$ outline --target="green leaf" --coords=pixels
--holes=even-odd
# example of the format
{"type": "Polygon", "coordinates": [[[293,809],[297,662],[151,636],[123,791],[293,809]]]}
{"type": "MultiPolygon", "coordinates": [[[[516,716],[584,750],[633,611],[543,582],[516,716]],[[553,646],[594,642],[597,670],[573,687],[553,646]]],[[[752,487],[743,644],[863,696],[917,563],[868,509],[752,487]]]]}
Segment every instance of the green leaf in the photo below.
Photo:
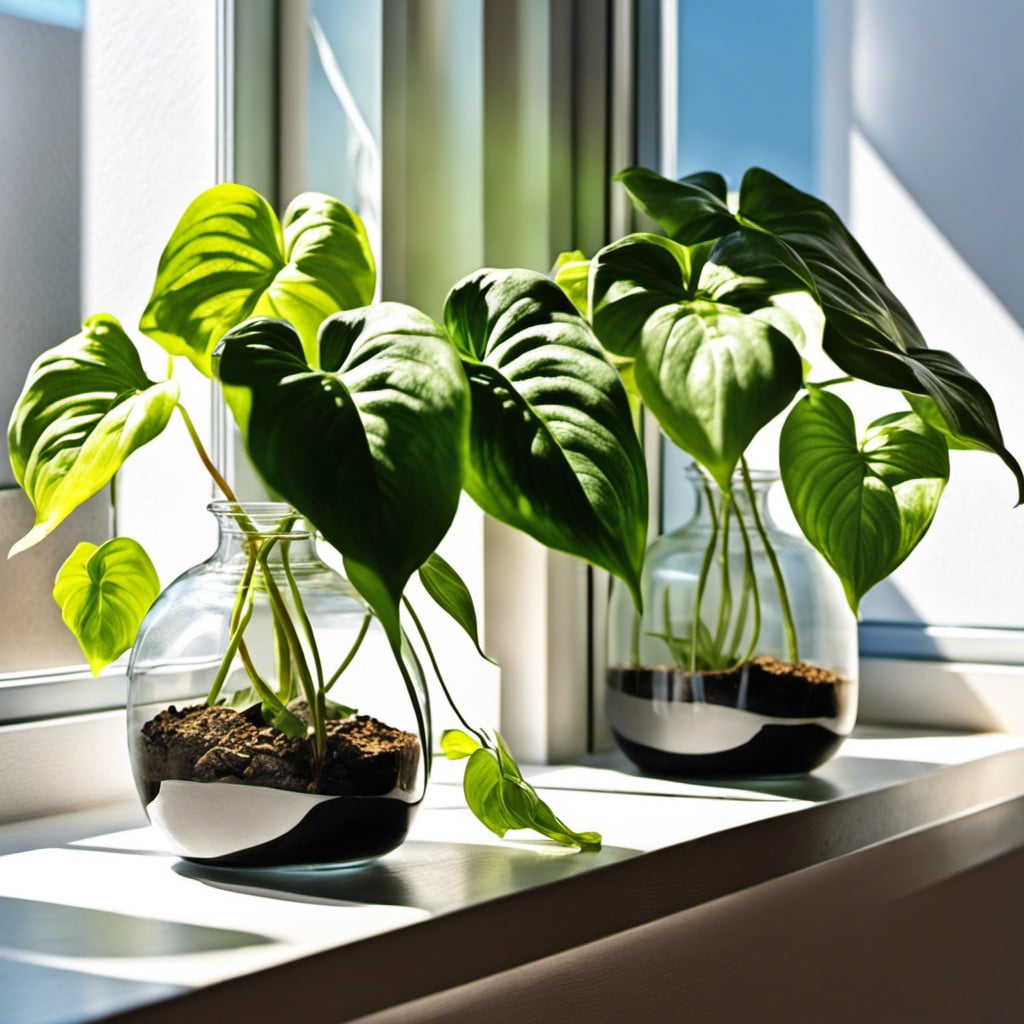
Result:
{"type": "Polygon", "coordinates": [[[397,607],[408,578],[430,557],[454,518],[461,488],[468,413],[465,379],[457,355],[442,328],[418,311],[395,302],[333,315],[320,329],[320,370],[309,367],[296,331],[282,321],[255,319],[229,332],[216,351],[215,366],[255,467],[272,489],[296,507],[343,556],[348,578],[373,609],[396,645],[401,642],[397,607]]]}
{"type": "Polygon", "coordinates": [[[358,709],[342,704],[324,698],[325,716],[328,721],[344,720],[352,717],[358,714],[358,709]]]}
{"type": "Polygon", "coordinates": [[[735,228],[735,221],[726,204],[727,190],[725,179],[721,175],[711,172],[701,172],[675,182],[647,169],[635,167],[616,174],[615,178],[625,186],[635,206],[658,223],[672,239],[685,244],[692,244],[716,238],[735,228]]]}
{"type": "Polygon", "coordinates": [[[588,295],[589,283],[590,262],[580,250],[569,252],[562,252],[556,259],[552,273],[554,281],[565,293],[581,316],[585,318],[589,317],[589,299],[588,295]]]}
{"type": "Polygon", "coordinates": [[[311,731],[309,724],[300,719],[286,707],[264,703],[261,708],[261,713],[266,724],[271,726],[290,738],[301,739],[309,735],[311,731]]]}
{"type": "Polygon", "coordinates": [[[143,618],[160,591],[159,581],[151,560],[141,546],[131,538],[117,537],[99,546],[84,542],[77,545],[58,572],[53,593],[65,623],[78,640],[94,676],[132,646],[143,618]]]}
{"type": "Polygon", "coordinates": [[[462,627],[473,642],[479,655],[493,664],[497,664],[483,652],[479,636],[477,616],[471,593],[455,569],[435,552],[419,569],[419,578],[428,595],[462,627]]]}
{"type": "Polygon", "coordinates": [[[206,190],[191,203],[175,229],[161,257],[153,291],[139,327],[173,355],[184,355],[203,373],[209,377],[212,349],[228,330],[251,316],[269,315],[290,321],[300,333],[309,363],[316,365],[318,327],[329,314],[369,304],[375,289],[375,268],[365,230],[359,217],[336,199],[317,193],[300,194],[288,207],[282,225],[266,201],[249,187],[228,183],[206,190]]]}
{"type": "Polygon", "coordinates": [[[448,743],[455,753],[448,757],[469,757],[464,777],[463,790],[469,807],[481,822],[500,838],[513,829],[531,829],[561,845],[578,847],[581,852],[595,852],[601,848],[601,836],[594,832],[575,832],[557,817],[530,784],[526,782],[500,734],[495,733],[496,744],[495,748],[478,746],[470,752],[468,748],[472,741],[463,733],[448,743]]]}
{"type": "Polygon", "coordinates": [[[852,412],[840,398],[825,390],[814,388],[794,406],[783,427],[780,444],[781,476],[795,516],[806,537],[818,549],[840,577],[850,606],[855,613],[864,594],[901,564],[924,535],[933,518],[949,472],[948,451],[943,437],[914,413],[893,414],[873,422],[858,446],[852,412]]]}
{"type": "Polygon", "coordinates": [[[441,743],[441,749],[446,758],[450,760],[456,760],[468,757],[481,747],[480,742],[459,729],[449,729],[442,734],[441,743]]]}
{"type": "Polygon", "coordinates": [[[643,454],[633,426],[626,391],[589,328],[560,289],[550,279],[532,272],[483,270],[464,279],[448,294],[444,320],[466,367],[472,401],[470,452],[465,489],[488,514],[525,532],[547,546],[585,559],[622,578],[639,602],[639,576],[646,544],[647,486],[643,454]]]}
{"type": "Polygon", "coordinates": [[[705,301],[667,305],[650,317],[644,327],[634,369],[637,387],[644,401],[670,439],[705,467],[723,490],[727,490],[737,462],[757,432],[788,405],[802,383],[802,363],[793,343],[771,322],[773,313],[744,315],[728,307],[705,301]]]}
{"type": "Polygon", "coordinates": [[[606,350],[621,357],[635,357],[640,344],[643,327],[652,314],[665,306],[694,299],[710,248],[704,245],[684,246],[658,235],[648,234],[632,234],[602,249],[592,261],[592,318],[595,333],[606,350]]]}
{"type": "Polygon", "coordinates": [[[36,509],[35,522],[31,531],[10,549],[11,556],[45,538],[73,509],[105,487],[131,453],[154,438],[166,427],[178,399],[178,385],[170,381],[155,383],[145,375],[138,353],[116,319],[102,313],[86,320],[81,333],[42,354],[33,364],[13,412],[8,431],[8,448],[14,476],[36,509]]]}
{"type": "Polygon", "coordinates": [[[753,167],[744,176],[740,197],[740,217],[747,224],[730,255],[718,254],[740,273],[762,269],[774,262],[792,278],[801,280],[817,297],[827,320],[822,344],[827,355],[845,372],[872,383],[930,397],[946,424],[947,431],[998,454],[1017,479],[1020,501],[1024,502],[1024,472],[1004,444],[994,405],[987,392],[952,354],[928,348],[916,324],[845,226],[827,204],[796,189],[767,171],[753,167]]]}

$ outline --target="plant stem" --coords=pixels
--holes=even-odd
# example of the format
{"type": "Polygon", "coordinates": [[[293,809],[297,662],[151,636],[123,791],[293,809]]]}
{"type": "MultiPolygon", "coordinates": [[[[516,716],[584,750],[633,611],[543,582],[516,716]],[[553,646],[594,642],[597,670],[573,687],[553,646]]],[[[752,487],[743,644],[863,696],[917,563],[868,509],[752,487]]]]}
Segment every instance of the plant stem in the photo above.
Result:
{"type": "Polygon", "coordinates": [[[719,525],[718,515],[714,505],[713,494],[707,481],[703,479],[703,485],[712,521],[712,530],[710,539],[706,549],[695,593],[692,632],[692,643],[690,657],[690,673],[696,673],[697,667],[697,650],[700,636],[701,612],[701,606],[703,595],[714,557],[718,539],[719,525]]]}
{"type": "Polygon", "coordinates": [[[444,680],[424,628],[408,598],[403,597],[402,602],[409,613],[429,658],[433,670],[448,703],[464,728],[474,736],[483,746],[487,746],[487,739],[483,733],[469,725],[454,701],[444,680]]]}
{"type": "Polygon", "coordinates": [[[854,378],[847,376],[834,378],[821,382],[807,382],[806,388],[823,388],[840,385],[853,382],[854,378]]]}
{"type": "Polygon", "coordinates": [[[215,705],[245,629],[251,617],[253,609],[253,602],[250,596],[237,623],[233,622],[231,634],[216,676],[207,697],[207,705],[211,707],[215,705]]]}
{"type": "Polygon", "coordinates": [[[324,692],[329,691],[354,659],[366,635],[372,619],[372,613],[367,611],[364,615],[360,629],[353,645],[337,669],[327,681],[324,686],[324,692]]]}
{"type": "Polygon", "coordinates": [[[738,506],[736,512],[744,550],[744,568],[743,587],[740,612],[736,622],[735,631],[730,649],[735,650],[738,654],[746,621],[746,611],[749,597],[753,597],[753,624],[749,644],[742,657],[738,657],[738,664],[748,661],[756,648],[761,628],[761,613],[760,598],[749,536],[745,522],[738,506]]]}
{"type": "Polygon", "coordinates": [[[721,589],[718,618],[713,644],[715,662],[720,664],[722,653],[726,643],[729,623],[732,613],[732,596],[729,566],[729,531],[733,502],[732,491],[720,491],[722,502],[721,527],[720,583],[721,589]]]}
{"type": "Polygon", "coordinates": [[[237,503],[237,498],[230,486],[213,463],[206,451],[191,419],[184,406],[179,402],[176,407],[181,415],[191,440],[203,464],[227,500],[237,503]]]}
{"type": "Polygon", "coordinates": [[[778,594],[786,639],[787,659],[794,664],[799,663],[799,655],[797,635],[791,607],[781,568],[760,516],[753,487],[745,458],[741,458],[740,462],[744,484],[751,506],[754,523],[770,565],[778,594]]]}

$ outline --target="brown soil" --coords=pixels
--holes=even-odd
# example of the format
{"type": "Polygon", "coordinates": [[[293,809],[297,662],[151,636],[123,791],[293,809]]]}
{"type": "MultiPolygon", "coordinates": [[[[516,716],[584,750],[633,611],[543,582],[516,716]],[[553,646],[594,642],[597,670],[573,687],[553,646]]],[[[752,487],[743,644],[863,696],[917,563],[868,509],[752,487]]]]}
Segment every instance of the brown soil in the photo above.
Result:
{"type": "Polygon", "coordinates": [[[397,787],[413,788],[421,746],[415,736],[363,715],[326,723],[328,749],[318,776],[314,777],[313,747],[310,739],[291,739],[263,723],[258,706],[241,713],[226,707],[196,705],[179,709],[170,707],[142,726],[141,747],[144,782],[154,796],[162,780],[234,783],[335,796],[383,796],[397,787]]]}
{"type": "Polygon", "coordinates": [[[845,678],[827,669],[805,662],[791,663],[767,656],[760,656],[740,665],[723,671],[685,672],[675,665],[657,666],[628,666],[609,670],[609,684],[624,693],[649,699],[680,701],[695,701],[730,707],[738,707],[741,688],[746,676],[745,710],[777,717],[826,717],[839,715],[846,700],[849,684],[845,678]]]}

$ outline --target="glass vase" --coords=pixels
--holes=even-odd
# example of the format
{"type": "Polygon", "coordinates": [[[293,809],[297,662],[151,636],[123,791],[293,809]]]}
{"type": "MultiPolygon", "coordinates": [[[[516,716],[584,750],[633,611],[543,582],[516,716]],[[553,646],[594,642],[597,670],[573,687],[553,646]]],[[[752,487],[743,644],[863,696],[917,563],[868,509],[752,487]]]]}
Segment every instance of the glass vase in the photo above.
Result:
{"type": "Polygon", "coordinates": [[[283,503],[212,503],[219,530],[218,548],[210,558],[179,576],[157,599],[142,623],[129,663],[128,743],[137,787],[150,820],[165,833],[178,855],[203,863],[247,867],[354,865],[387,853],[402,843],[427,784],[424,751],[430,751],[429,712],[422,672],[407,642],[400,669],[382,628],[346,579],[319,558],[312,535],[295,511],[283,503]]]}
{"type": "Polygon", "coordinates": [[[688,472],[695,491],[696,511],[684,526],[653,541],[647,554],[642,582],[645,611],[638,617],[626,588],[616,582],[609,604],[606,712],[615,740],[631,760],[646,773],[685,777],[783,775],[810,771],[832,757],[854,725],[857,700],[857,626],[835,574],[803,537],[781,530],[770,515],[767,497],[778,475],[764,472],[738,473],[725,493],[693,466],[688,472]]]}

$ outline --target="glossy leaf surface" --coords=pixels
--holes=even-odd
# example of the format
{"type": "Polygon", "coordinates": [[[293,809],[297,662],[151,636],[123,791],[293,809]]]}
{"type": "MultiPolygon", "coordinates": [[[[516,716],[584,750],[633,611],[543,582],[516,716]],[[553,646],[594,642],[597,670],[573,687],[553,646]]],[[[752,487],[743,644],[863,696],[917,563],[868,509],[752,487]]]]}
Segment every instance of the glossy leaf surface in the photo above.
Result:
{"type": "Polygon", "coordinates": [[[561,252],[556,259],[553,269],[553,277],[556,283],[564,291],[579,313],[584,318],[588,317],[589,305],[588,293],[590,262],[581,250],[561,252]]]}
{"type": "Polygon", "coordinates": [[[701,172],[675,182],[645,168],[634,167],[621,172],[614,177],[624,185],[635,205],[662,227],[671,238],[686,244],[692,244],[719,237],[733,229],[735,223],[726,203],[727,193],[726,182],[722,176],[713,172],[701,172]]]}
{"type": "Polygon", "coordinates": [[[481,645],[476,611],[471,593],[465,583],[451,565],[435,552],[423,564],[419,570],[419,577],[424,589],[431,598],[459,624],[471,639],[481,657],[493,662],[483,650],[481,645]]]}
{"type": "Polygon", "coordinates": [[[524,780],[502,737],[495,732],[495,746],[482,747],[472,738],[456,729],[445,733],[441,747],[450,759],[469,758],[465,771],[463,787],[467,803],[475,815],[487,828],[500,837],[514,829],[531,829],[561,845],[578,847],[582,851],[598,851],[601,847],[601,836],[594,832],[575,832],[559,819],[528,782],[524,780]]]}
{"type": "Polygon", "coordinates": [[[77,545],[58,572],[53,592],[64,621],[79,642],[94,676],[132,646],[143,618],[160,591],[159,579],[151,561],[139,543],[127,537],[116,537],[99,546],[83,542],[77,545]]]}
{"type": "Polygon", "coordinates": [[[316,365],[318,327],[329,314],[369,304],[375,288],[375,266],[361,219],[340,202],[317,192],[300,195],[289,205],[282,223],[261,195],[244,186],[230,183],[214,186],[195,199],[183,215],[161,257],[153,291],[139,327],[172,354],[185,356],[203,373],[209,377],[212,349],[228,330],[251,316],[265,315],[289,320],[300,333],[309,363],[316,365]]]}
{"type": "Polygon", "coordinates": [[[850,607],[856,612],[863,595],[900,565],[921,539],[932,521],[949,473],[948,451],[943,437],[913,413],[895,414],[873,422],[858,445],[853,417],[848,406],[835,394],[814,388],[794,406],[784,425],[780,443],[781,475],[793,512],[804,534],[832,566],[842,582],[850,607]]]}
{"type": "Polygon", "coordinates": [[[445,310],[446,326],[462,357],[469,383],[472,403],[470,454],[465,489],[486,512],[534,537],[547,546],[585,559],[621,577],[638,599],[640,570],[646,542],[647,486],[642,452],[633,427],[626,391],[588,326],[554,282],[534,272],[483,270],[463,280],[449,294],[445,310]]]}
{"type": "Polygon", "coordinates": [[[217,372],[254,464],[268,485],[307,517],[344,558],[347,575],[398,643],[398,604],[407,580],[433,553],[454,518],[461,488],[468,413],[465,380],[458,357],[441,328],[417,310],[397,303],[386,303],[331,316],[320,331],[320,370],[308,366],[300,340],[290,325],[274,320],[256,319],[228,333],[217,352],[217,372]]]}
{"type": "Polygon", "coordinates": [[[87,319],[80,334],[43,353],[33,364],[14,409],[8,432],[8,449],[14,476],[36,509],[33,529],[10,549],[12,555],[41,541],[73,510],[108,484],[130,454],[164,431],[179,397],[176,382],[153,382],[146,376],[136,349],[115,318],[102,313],[87,319]]]}

